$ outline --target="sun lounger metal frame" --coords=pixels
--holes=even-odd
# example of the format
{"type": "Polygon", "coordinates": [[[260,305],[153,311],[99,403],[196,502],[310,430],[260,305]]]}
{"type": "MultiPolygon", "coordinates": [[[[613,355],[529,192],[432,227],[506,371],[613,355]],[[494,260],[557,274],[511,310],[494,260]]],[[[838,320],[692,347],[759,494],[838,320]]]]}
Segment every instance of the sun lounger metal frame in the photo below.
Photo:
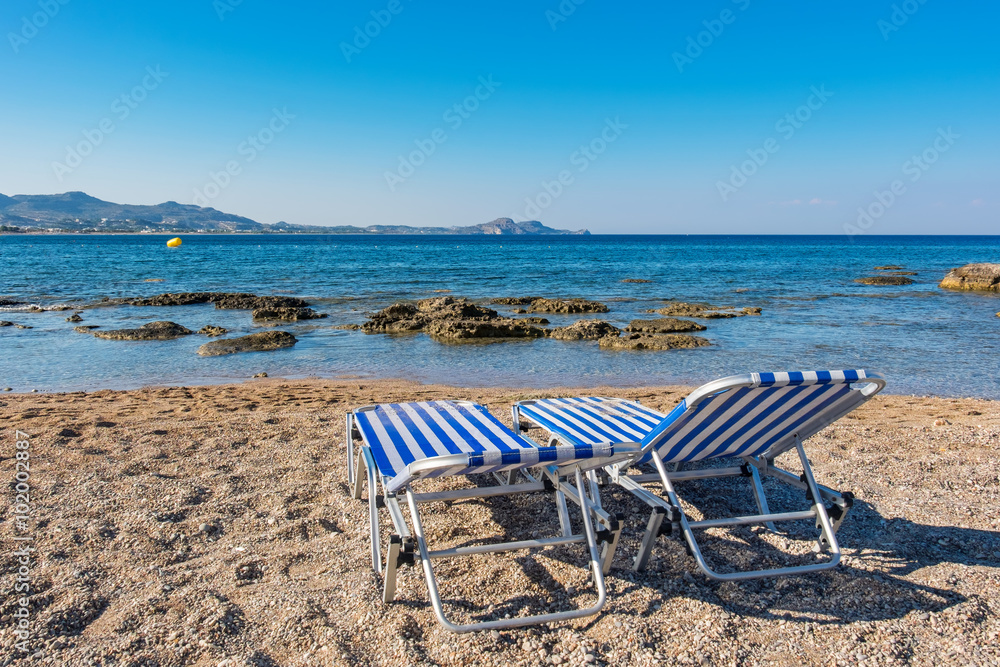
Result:
{"type": "MultiPolygon", "coordinates": [[[[470,460],[466,453],[427,458],[413,462],[406,469],[410,479],[399,488],[393,488],[393,478],[381,474],[371,448],[357,422],[357,415],[381,407],[372,404],[346,414],[346,437],[349,477],[353,498],[361,499],[367,481],[372,569],[383,577],[382,600],[387,603],[394,601],[398,567],[420,560],[433,610],[440,623],[449,630],[459,632],[499,629],[574,619],[597,614],[606,602],[605,575],[609,569],[619,541],[622,517],[609,514],[602,506],[594,470],[611,462],[634,456],[638,448],[625,448],[625,452],[593,459],[583,458],[553,465],[516,466],[495,475],[501,483],[495,486],[432,492],[415,492],[412,484],[423,478],[467,466],[470,460]],[[446,617],[431,560],[497,552],[537,549],[567,544],[584,544],[598,600],[589,607],[529,616],[470,623],[454,623],[446,617]],[[554,495],[560,526],[560,536],[433,550],[429,547],[418,507],[424,503],[488,498],[495,496],[547,492],[554,495]],[[388,513],[393,530],[383,564],[380,534],[379,512],[383,507],[388,513]],[[580,510],[583,533],[572,532],[567,500],[572,501],[580,510]],[[400,500],[405,498],[412,528],[408,525],[400,500]],[[516,481],[519,474],[525,481],[516,481]]],[[[450,401],[455,404],[485,410],[476,404],[464,401],[450,401]]],[[[523,439],[542,450],[536,443],[522,435],[523,439]]]]}
{"type": "MultiPolygon", "coordinates": [[[[633,567],[637,571],[645,569],[657,538],[678,528],[700,569],[710,578],[723,581],[808,573],[835,567],[840,561],[841,553],[836,533],[853,504],[853,495],[849,492],[841,493],[817,483],[801,442],[867,401],[886,385],[882,375],[860,371],[833,372],[819,372],[821,380],[815,380],[817,373],[755,374],[727,377],[707,384],[696,390],[668,415],[642,408],[645,412],[658,414],[663,419],[645,438],[630,443],[641,446],[641,452],[631,461],[607,466],[606,472],[610,480],[628,490],[650,507],[651,511],[633,567]],[[663,443],[655,438],[657,432],[664,433],[683,415],[696,410],[701,402],[740,388],[767,389],[808,384],[865,384],[861,389],[852,388],[826,411],[805,420],[771,446],[755,455],[704,458],[737,458],[741,466],[680,470],[681,459],[666,460],[652,451],[663,443]],[[716,527],[762,525],[775,532],[775,522],[813,520],[820,531],[816,552],[830,554],[826,561],[794,566],[722,573],[713,570],[706,561],[694,531],[716,527]],[[690,520],[683,511],[674,482],[737,476],[749,478],[758,514],[697,521],[690,520]],[[811,508],[803,511],[771,513],[761,480],[770,477],[804,491],[811,508]],[[774,459],[790,449],[795,449],[804,472],[799,476],[775,466],[774,459]],[[639,462],[651,463],[657,470],[651,474],[627,474],[628,470],[639,462]],[[666,498],[642,485],[658,481],[666,498]]],[[[534,427],[550,429],[532,417],[532,406],[543,401],[522,401],[513,407],[515,429],[522,431],[534,427]]],[[[579,441],[568,432],[557,433],[550,430],[552,437],[569,444],[579,441]]],[[[637,402],[617,401],[623,405],[640,406],[637,402]]]]}

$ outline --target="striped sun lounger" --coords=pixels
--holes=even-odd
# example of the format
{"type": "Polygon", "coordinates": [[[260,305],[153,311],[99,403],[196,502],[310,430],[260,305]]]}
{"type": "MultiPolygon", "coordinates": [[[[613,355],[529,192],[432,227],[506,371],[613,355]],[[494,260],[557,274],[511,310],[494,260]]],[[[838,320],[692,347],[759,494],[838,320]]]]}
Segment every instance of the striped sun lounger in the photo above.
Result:
{"type": "Polygon", "coordinates": [[[354,498],[361,499],[363,481],[367,480],[373,569],[383,576],[383,600],[390,603],[395,597],[397,567],[420,559],[434,612],[445,628],[458,632],[503,628],[571,619],[596,614],[604,604],[606,594],[604,576],[610,566],[620,531],[618,520],[602,510],[594,469],[635,454],[639,449],[625,446],[621,455],[611,443],[578,443],[543,447],[504,426],[482,406],[470,402],[436,401],[373,405],[349,412],[346,419],[349,472],[354,498]],[[598,600],[588,607],[538,615],[456,624],[446,619],[431,560],[504,551],[541,548],[567,544],[586,545],[598,600]],[[561,531],[556,537],[430,550],[422,527],[419,506],[424,503],[480,498],[531,492],[548,492],[554,494],[561,531]],[[417,493],[413,487],[428,478],[469,475],[491,473],[500,484],[466,489],[417,493]],[[384,565],[380,551],[379,508],[387,509],[393,528],[384,565]],[[572,532],[567,498],[580,508],[582,533],[572,532]],[[404,496],[409,507],[412,531],[405,519],[399,502],[404,496]],[[361,447],[355,460],[355,443],[361,447]],[[514,483],[519,474],[525,481],[514,483]]]}
{"type": "Polygon", "coordinates": [[[667,415],[633,401],[595,397],[560,398],[519,402],[514,407],[514,422],[519,432],[538,426],[550,434],[551,441],[575,446],[607,444],[640,446],[640,452],[630,461],[607,466],[606,471],[611,480],[632,492],[652,509],[633,569],[645,569],[656,538],[678,526],[700,568],[712,579],[727,580],[800,573],[835,567],[841,558],[836,532],[851,506],[854,497],[816,484],[802,442],[871,398],[886,385],[881,375],[857,370],[751,374],[724,378],[698,388],[667,415]],[[693,530],[762,524],[773,530],[775,521],[814,520],[820,529],[819,550],[830,554],[806,565],[720,573],[708,566],[693,530]],[[683,513],[674,482],[745,475],[750,481],[758,512],[742,516],[692,521],[683,513]],[[771,513],[761,481],[763,475],[805,490],[812,507],[805,511],[771,513]],[[804,473],[800,476],[774,466],[776,456],[795,448],[804,473]],[[741,464],[729,467],[698,467],[681,471],[682,464],[713,459],[733,459],[741,464]],[[666,499],[642,485],[658,481],[666,495],[666,499]],[[655,472],[642,473],[641,468],[653,466],[655,472]]]}

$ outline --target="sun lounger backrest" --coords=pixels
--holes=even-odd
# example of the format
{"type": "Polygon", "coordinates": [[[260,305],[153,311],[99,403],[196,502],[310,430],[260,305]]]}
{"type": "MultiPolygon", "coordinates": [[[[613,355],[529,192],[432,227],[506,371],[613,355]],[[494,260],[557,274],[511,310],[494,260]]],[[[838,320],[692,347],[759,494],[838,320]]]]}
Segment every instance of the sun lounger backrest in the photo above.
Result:
{"type": "Polygon", "coordinates": [[[694,392],[641,442],[646,453],[641,462],[649,462],[653,449],[667,463],[739,456],[775,456],[793,446],[796,436],[804,440],[865,402],[882,388],[886,382],[877,374],[867,374],[862,370],[828,371],[754,374],[725,378],[705,385],[694,392]]]}

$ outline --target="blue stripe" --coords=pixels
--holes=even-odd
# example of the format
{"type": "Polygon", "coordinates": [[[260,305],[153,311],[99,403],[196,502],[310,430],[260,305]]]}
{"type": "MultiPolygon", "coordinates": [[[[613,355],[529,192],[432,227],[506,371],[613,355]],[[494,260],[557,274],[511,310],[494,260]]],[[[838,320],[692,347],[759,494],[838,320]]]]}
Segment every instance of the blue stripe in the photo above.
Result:
{"type": "MultiPolygon", "coordinates": [[[[409,405],[422,417],[424,422],[432,432],[445,446],[449,452],[455,454],[464,453],[460,447],[454,441],[452,437],[448,435],[434,419],[432,415],[422,406],[414,403],[409,405]]],[[[437,409],[433,409],[436,414],[441,414],[437,409]]],[[[443,415],[447,420],[447,415],[443,415]]]]}
{"type": "Polygon", "coordinates": [[[847,381],[856,381],[860,379],[860,374],[855,370],[845,370],[843,372],[847,381]]]}
{"type": "MultiPolygon", "coordinates": [[[[426,457],[437,456],[438,453],[413,421],[409,414],[405,412],[400,404],[390,404],[390,407],[394,409],[397,416],[407,431],[414,439],[426,457]]],[[[454,453],[460,453],[456,450],[454,453]]]]}
{"type": "Polygon", "coordinates": [[[829,383],[832,379],[832,374],[828,371],[817,371],[816,373],[819,382],[824,383],[829,383]]]}
{"type": "MultiPolygon", "coordinates": [[[[588,441],[597,439],[595,436],[585,433],[578,435],[568,430],[570,428],[585,430],[570,423],[568,427],[554,421],[551,412],[561,413],[562,411],[552,408],[547,405],[539,405],[536,403],[528,414],[532,416],[537,422],[551,432],[563,436],[572,443],[581,443],[581,437],[587,438],[588,441]]],[[[561,417],[565,418],[565,414],[560,414],[561,417]]],[[[616,438],[609,438],[613,440],[616,438]]]]}
{"type": "MultiPolygon", "coordinates": [[[[757,395],[749,402],[731,419],[722,427],[716,430],[716,433],[722,433],[733,425],[738,422],[751,412],[764,401],[769,398],[772,392],[766,391],[756,390],[757,395]]],[[[756,426],[759,425],[762,415],[749,422],[740,429],[714,448],[713,455],[717,452],[726,450],[730,445],[756,426]]],[[[700,453],[711,441],[707,440],[702,445],[698,447],[694,454],[700,453]]],[[[688,456],[684,460],[690,460],[692,456],[688,456]]]]}
{"type": "MultiPolygon", "coordinates": [[[[771,405],[766,413],[761,415],[758,421],[765,421],[770,424],[781,417],[776,415],[786,414],[791,411],[802,405],[802,402],[796,403],[791,410],[781,408],[804,392],[809,391],[809,386],[805,386],[799,385],[788,389],[786,394],[778,399],[775,403],[771,405]]],[[[739,456],[749,448],[759,441],[759,437],[749,440],[731,454],[732,458],[739,456]]],[[[765,433],[770,429],[764,429],[765,433]]]]}
{"type": "Polygon", "coordinates": [[[453,427],[462,434],[465,439],[470,443],[477,440],[482,437],[489,441],[497,450],[506,452],[514,450],[495,434],[480,425],[476,416],[471,414],[465,406],[457,404],[451,404],[455,409],[467,419],[476,430],[477,435],[472,434],[455,419],[451,422],[453,427]]]}
{"type": "MultiPolygon", "coordinates": [[[[814,408],[769,439],[759,448],[749,455],[756,455],[765,451],[775,443],[794,431],[801,425],[827,409],[833,403],[852,390],[848,384],[829,385],[836,388],[831,395],[814,408]]],[[[816,396],[815,399],[818,399],[822,396],[816,396]]]]}
{"type": "MultiPolygon", "coordinates": [[[[590,430],[595,431],[606,440],[612,442],[618,442],[622,441],[622,436],[612,430],[610,425],[599,419],[595,422],[584,418],[578,415],[572,414],[564,410],[561,416],[568,422],[570,422],[571,427],[582,431],[590,430]],[[584,426],[579,426],[571,422],[575,420],[583,422],[584,426]]],[[[557,399],[552,399],[551,403],[558,409],[567,407],[566,404],[562,403],[557,399]]],[[[580,404],[571,401],[568,406],[583,410],[585,412],[580,404]]]]}
{"type": "Polygon", "coordinates": [[[775,375],[772,373],[759,373],[761,379],[760,386],[765,387],[774,385],[775,379],[775,375]]]}
{"type": "Polygon", "coordinates": [[[705,411],[710,411],[703,421],[696,426],[685,436],[671,448],[664,460],[673,460],[686,445],[697,437],[710,426],[714,424],[727,410],[749,392],[749,389],[745,387],[718,395],[714,395],[697,406],[692,414],[691,419],[705,411]]]}
{"type": "MultiPolygon", "coordinates": [[[[611,420],[608,416],[595,412],[587,406],[592,405],[581,401],[574,406],[600,424],[606,427],[609,432],[613,430],[618,432],[617,438],[619,442],[631,442],[637,440],[641,440],[641,436],[637,437],[628,433],[620,426],[611,420]]],[[[632,428],[639,430],[643,430],[641,426],[632,424],[632,428]]],[[[587,421],[588,425],[595,426],[594,422],[587,421]]],[[[623,417],[619,419],[626,421],[623,417]]]]}
{"type": "Polygon", "coordinates": [[[799,372],[790,372],[788,373],[790,384],[800,384],[804,382],[804,378],[803,373],[799,372]]]}
{"type": "Polygon", "coordinates": [[[642,406],[634,402],[630,401],[592,397],[593,399],[603,403],[611,403],[620,411],[625,415],[621,418],[630,418],[639,420],[642,424],[652,428],[656,427],[662,420],[663,416],[646,409],[642,406]]]}

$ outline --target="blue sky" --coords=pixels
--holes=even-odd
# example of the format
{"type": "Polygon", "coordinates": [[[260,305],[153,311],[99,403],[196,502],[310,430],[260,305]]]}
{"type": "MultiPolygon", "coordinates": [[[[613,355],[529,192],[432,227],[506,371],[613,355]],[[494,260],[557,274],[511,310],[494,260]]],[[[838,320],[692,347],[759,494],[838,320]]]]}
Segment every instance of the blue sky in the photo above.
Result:
{"type": "Polygon", "coordinates": [[[612,3],[605,0],[442,2],[390,0],[282,5],[257,0],[179,0],[169,3],[66,0],[7,0],[0,9],[0,76],[6,93],[0,107],[0,192],[8,195],[79,190],[120,203],[196,202],[270,223],[466,225],[504,216],[608,233],[996,233],[1000,201],[1000,43],[994,38],[1000,6],[964,0],[814,3],[717,0],[697,3],[612,3]]]}

